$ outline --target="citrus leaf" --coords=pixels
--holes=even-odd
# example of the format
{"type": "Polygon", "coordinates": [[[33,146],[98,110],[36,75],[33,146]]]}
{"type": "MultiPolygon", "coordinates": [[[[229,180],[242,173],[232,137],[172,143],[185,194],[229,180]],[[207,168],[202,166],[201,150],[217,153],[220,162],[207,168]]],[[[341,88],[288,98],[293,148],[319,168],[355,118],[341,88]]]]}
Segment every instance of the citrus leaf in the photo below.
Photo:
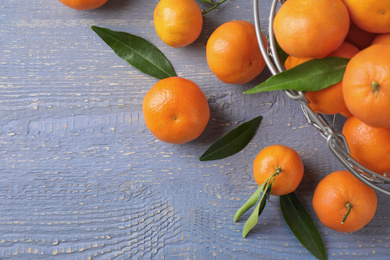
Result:
{"type": "Polygon", "coordinates": [[[349,59],[338,57],[325,57],[327,58],[309,60],[295,67],[272,76],[265,81],[251,89],[244,92],[244,94],[250,94],[267,91],[282,90],[311,91],[317,91],[333,85],[341,81],[347,64],[349,59]]]}
{"type": "Polygon", "coordinates": [[[201,161],[216,160],[225,158],[234,154],[238,152],[244,148],[250,141],[254,135],[262,119],[262,116],[259,116],[240,125],[234,129],[229,132],[209,147],[203,154],[199,159],[201,161]]]}
{"type": "Polygon", "coordinates": [[[258,188],[252,195],[245,203],[240,209],[238,209],[234,217],[234,222],[238,221],[239,218],[246,212],[256,204],[263,190],[266,183],[267,182],[263,182],[258,188]]]}
{"type": "Polygon", "coordinates": [[[295,236],[304,247],[316,257],[319,259],[327,259],[325,246],[320,234],[316,226],[308,213],[303,205],[298,198],[294,193],[291,193],[286,195],[280,196],[280,205],[283,216],[288,226],[295,236]]]}
{"type": "Polygon", "coordinates": [[[284,51],[280,46],[278,42],[276,40],[276,47],[279,59],[280,59],[281,63],[281,64],[285,64],[284,63],[288,57],[289,55],[285,52],[284,51]]]}
{"type": "Polygon", "coordinates": [[[149,42],[141,37],[124,32],[114,31],[109,29],[96,26],[92,26],[91,29],[106,43],[107,43],[118,56],[142,72],[158,79],[162,79],[168,77],[177,76],[171,64],[163,53],[157,48],[149,42]]]}
{"type": "Polygon", "coordinates": [[[211,3],[214,3],[210,0],[198,0],[205,3],[213,4],[211,3]]]}
{"type": "Polygon", "coordinates": [[[251,215],[246,222],[243,229],[242,236],[245,237],[249,232],[249,231],[253,229],[258,222],[258,219],[265,207],[267,200],[268,197],[269,199],[269,194],[271,190],[272,186],[273,185],[266,185],[266,187],[259,202],[254,210],[251,215]]]}

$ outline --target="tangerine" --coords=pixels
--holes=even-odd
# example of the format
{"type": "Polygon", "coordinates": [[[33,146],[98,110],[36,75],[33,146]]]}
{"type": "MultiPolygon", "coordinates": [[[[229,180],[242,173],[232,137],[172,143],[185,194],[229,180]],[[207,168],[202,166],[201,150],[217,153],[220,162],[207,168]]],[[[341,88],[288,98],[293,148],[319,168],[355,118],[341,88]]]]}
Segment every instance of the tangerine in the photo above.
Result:
{"type": "Polygon", "coordinates": [[[179,77],[170,77],[158,81],[146,94],[143,101],[143,112],[147,128],[152,132],[155,137],[164,142],[176,144],[182,144],[193,140],[200,136],[208,123],[210,116],[210,109],[206,97],[197,84],[190,80],[179,77]]]}
{"type": "Polygon", "coordinates": [[[374,44],[361,51],[349,60],[345,71],[342,83],[343,94],[348,110],[355,116],[368,125],[375,127],[390,127],[390,45],[384,44],[374,44]]]}
{"type": "Polygon", "coordinates": [[[384,34],[378,34],[373,40],[372,44],[377,44],[381,43],[386,44],[390,44],[390,33],[386,33],[384,34]]]}
{"type": "Polygon", "coordinates": [[[328,175],[319,182],[314,192],[312,203],[315,212],[322,223],[329,228],[338,232],[353,232],[362,228],[371,221],[375,214],[377,205],[377,197],[375,191],[358,179],[348,171],[336,171],[328,175]]]}
{"type": "Polygon", "coordinates": [[[345,137],[350,150],[350,155],[356,160],[364,166],[380,174],[390,174],[390,128],[378,128],[372,127],[364,123],[354,116],[348,118],[344,124],[342,132],[345,137]]]}
{"type": "Polygon", "coordinates": [[[69,7],[78,10],[88,10],[95,9],[101,6],[107,2],[107,0],[59,0],[60,2],[69,7]]]}
{"type": "MultiPolygon", "coordinates": [[[[255,27],[254,25],[248,22],[240,20],[226,22],[221,25],[212,33],[207,42],[206,49],[206,54],[207,62],[211,70],[216,76],[220,80],[225,83],[232,84],[242,84],[250,82],[262,72],[265,66],[265,62],[261,53],[256,34],[255,27]]],[[[264,35],[262,34],[264,44],[266,45],[266,40],[264,35]]]]}
{"type": "Polygon", "coordinates": [[[254,178],[257,184],[260,185],[265,182],[274,174],[276,174],[270,194],[278,196],[284,195],[295,191],[303,178],[304,166],[301,158],[296,151],[289,147],[278,144],[269,146],[260,151],[256,157],[253,164],[253,170],[254,178]]]}
{"type": "Polygon", "coordinates": [[[154,25],[157,34],[163,42],[172,47],[184,47],[194,42],[199,36],[202,30],[203,24],[203,19],[202,12],[195,0],[160,0],[154,11],[154,25]]]}
{"type": "Polygon", "coordinates": [[[350,0],[343,0],[349,11],[352,21],[360,28],[369,32],[378,33],[385,33],[390,32],[390,0],[366,0],[362,1],[350,0]]]}
{"type": "Polygon", "coordinates": [[[353,116],[348,109],[346,109],[343,111],[339,113],[346,118],[352,117],[353,116]]]}
{"type": "Polygon", "coordinates": [[[299,0],[288,0],[281,6],[274,19],[273,28],[276,39],[282,49],[288,54],[296,57],[305,58],[322,58],[328,55],[339,47],[346,37],[349,30],[350,20],[348,10],[341,0],[319,0],[315,1],[299,0]]]}

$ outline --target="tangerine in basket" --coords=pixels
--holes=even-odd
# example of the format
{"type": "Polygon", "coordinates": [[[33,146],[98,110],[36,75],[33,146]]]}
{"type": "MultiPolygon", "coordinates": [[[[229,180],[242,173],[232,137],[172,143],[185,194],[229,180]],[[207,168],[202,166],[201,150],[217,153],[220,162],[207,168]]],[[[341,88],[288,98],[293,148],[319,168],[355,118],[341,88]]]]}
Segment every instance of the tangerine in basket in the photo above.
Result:
{"type": "Polygon", "coordinates": [[[143,101],[143,112],[147,128],[152,132],[155,137],[164,142],[176,144],[182,144],[193,140],[200,136],[208,123],[210,116],[210,112],[208,102],[204,94],[197,84],[190,80],[178,77],[170,77],[158,81],[146,94],[143,101]]]}
{"type": "Polygon", "coordinates": [[[305,58],[321,58],[328,55],[339,47],[345,39],[349,30],[350,20],[348,10],[341,0],[319,0],[315,1],[299,0],[288,0],[281,6],[274,19],[273,28],[276,39],[282,49],[288,54],[296,57],[305,58]]]}
{"type": "Polygon", "coordinates": [[[260,185],[266,181],[271,176],[276,173],[276,175],[270,194],[278,196],[284,195],[295,191],[303,178],[304,166],[301,158],[296,151],[289,147],[277,144],[269,146],[260,151],[256,157],[253,164],[253,170],[254,178],[257,184],[260,185]]]}
{"type": "Polygon", "coordinates": [[[199,36],[202,30],[203,24],[203,19],[202,12],[195,0],[160,0],[154,11],[154,25],[157,34],[163,42],[172,47],[184,47],[194,42],[199,36]]]}
{"type": "Polygon", "coordinates": [[[62,3],[67,6],[77,10],[88,10],[95,9],[101,6],[107,2],[107,0],[58,0],[62,3]]]}
{"type": "Polygon", "coordinates": [[[346,109],[343,111],[339,113],[346,118],[348,118],[354,116],[348,111],[350,110],[346,109]]]}
{"type": "MultiPolygon", "coordinates": [[[[207,42],[206,49],[206,54],[207,62],[211,70],[216,76],[220,80],[225,83],[232,84],[242,84],[250,82],[262,72],[265,66],[265,62],[261,53],[256,36],[255,26],[248,22],[240,20],[226,22],[221,25],[212,33],[207,42]]],[[[264,44],[266,44],[265,36],[262,34],[264,44]]]]}
{"type": "Polygon", "coordinates": [[[355,117],[352,116],[348,118],[344,124],[342,132],[345,137],[351,153],[350,153],[352,157],[364,166],[380,174],[384,174],[387,173],[390,177],[390,128],[376,128],[365,124],[355,117]]]}
{"type": "Polygon", "coordinates": [[[348,63],[343,78],[342,84],[344,99],[349,111],[364,123],[374,127],[390,127],[390,45],[386,44],[374,44],[356,54],[348,63]]]}
{"type": "Polygon", "coordinates": [[[377,205],[377,197],[375,191],[358,179],[348,171],[336,171],[328,175],[319,182],[314,192],[312,203],[314,209],[319,219],[324,225],[333,230],[340,232],[354,232],[362,228],[371,221],[375,214],[377,205]]]}
{"type": "Polygon", "coordinates": [[[390,32],[390,0],[366,0],[362,1],[350,0],[343,0],[349,11],[352,20],[356,25],[364,30],[375,33],[385,33],[390,32]]]}
{"type": "MultiPolygon", "coordinates": [[[[309,103],[309,107],[314,111],[319,113],[330,114],[335,114],[343,112],[347,109],[346,105],[344,101],[343,93],[342,88],[342,81],[327,88],[317,91],[307,91],[305,95],[309,103]]],[[[347,42],[343,42],[341,46],[335,51],[328,55],[330,57],[336,57],[351,58],[360,51],[359,49],[353,45],[347,42]]],[[[287,70],[298,65],[306,61],[310,60],[310,58],[297,58],[289,55],[285,62],[285,66],[287,70]]]]}
{"type": "Polygon", "coordinates": [[[372,44],[390,44],[390,33],[387,33],[383,34],[378,34],[373,40],[372,44]]]}

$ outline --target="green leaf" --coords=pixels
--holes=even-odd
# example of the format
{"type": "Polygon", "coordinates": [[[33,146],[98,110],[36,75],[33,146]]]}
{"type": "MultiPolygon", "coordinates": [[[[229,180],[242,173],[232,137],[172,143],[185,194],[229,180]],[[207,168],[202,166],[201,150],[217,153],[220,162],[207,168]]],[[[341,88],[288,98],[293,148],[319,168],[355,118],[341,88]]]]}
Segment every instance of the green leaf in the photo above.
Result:
{"type": "Polygon", "coordinates": [[[163,53],[148,41],[140,37],[124,32],[115,31],[105,28],[94,26],[90,28],[105,42],[109,45],[118,56],[142,72],[158,79],[162,79],[168,77],[177,76],[171,64],[163,53]]]}
{"type": "Polygon", "coordinates": [[[212,0],[198,0],[205,3],[213,4],[211,3],[213,3],[212,0]]]}
{"type": "Polygon", "coordinates": [[[244,94],[251,94],[265,91],[284,90],[309,91],[317,91],[333,85],[341,81],[347,64],[349,59],[338,57],[326,57],[326,58],[310,60],[290,69],[277,74],[269,78],[265,81],[251,89],[244,92],[244,94]]]}
{"type": "Polygon", "coordinates": [[[262,119],[262,115],[255,118],[240,125],[234,129],[229,132],[209,147],[203,154],[199,159],[201,161],[216,160],[225,158],[234,154],[238,152],[244,148],[250,141],[254,135],[262,119]]]}
{"type": "Polygon", "coordinates": [[[282,65],[283,65],[286,60],[287,59],[289,55],[282,49],[277,41],[275,41],[276,43],[276,47],[279,59],[280,60],[282,65]]]}
{"type": "Polygon", "coordinates": [[[263,182],[258,188],[246,202],[240,209],[238,209],[236,213],[234,218],[234,222],[238,221],[239,218],[246,212],[256,204],[263,190],[266,183],[267,182],[263,182]]]}
{"type": "Polygon", "coordinates": [[[319,259],[327,259],[325,246],[320,234],[316,226],[308,213],[303,205],[298,198],[294,193],[291,193],[286,195],[280,196],[280,205],[283,216],[287,224],[295,236],[304,247],[316,257],[319,259]]]}
{"type": "Polygon", "coordinates": [[[267,185],[264,192],[263,193],[261,198],[254,211],[253,211],[251,215],[246,222],[243,229],[242,236],[245,237],[249,232],[249,231],[253,229],[258,222],[258,219],[265,207],[267,200],[268,197],[269,199],[269,194],[271,190],[272,186],[273,185],[267,185]]]}

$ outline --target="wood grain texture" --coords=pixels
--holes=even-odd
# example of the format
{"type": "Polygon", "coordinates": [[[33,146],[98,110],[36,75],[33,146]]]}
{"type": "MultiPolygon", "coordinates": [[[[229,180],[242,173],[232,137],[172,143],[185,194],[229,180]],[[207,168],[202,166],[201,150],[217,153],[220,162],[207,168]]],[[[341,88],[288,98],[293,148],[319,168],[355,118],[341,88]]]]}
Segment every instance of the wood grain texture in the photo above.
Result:
{"type": "MultiPolygon", "coordinates": [[[[252,176],[252,162],[257,153],[267,145],[281,143],[296,149],[303,159],[305,166],[305,176],[296,193],[313,217],[323,236],[330,259],[353,258],[387,259],[390,245],[388,198],[378,193],[378,209],[374,219],[363,230],[348,234],[337,233],[321,225],[310,206],[315,184],[329,172],[343,168],[327,149],[323,137],[306,123],[298,104],[290,100],[281,92],[275,92],[244,96],[242,92],[267,78],[270,74],[267,70],[253,82],[243,85],[230,85],[219,82],[208,68],[205,58],[205,45],[210,34],[222,23],[234,19],[241,19],[253,22],[252,1],[228,1],[204,17],[204,28],[200,37],[194,44],[180,50],[165,46],[155,33],[152,19],[157,0],[110,0],[101,8],[89,11],[78,11],[68,8],[57,1],[34,0],[30,1],[1,1],[0,7],[0,162],[0,259],[204,259],[314,259],[297,240],[284,222],[276,198],[271,198],[255,229],[244,239],[241,233],[247,214],[237,223],[232,222],[235,212],[257,187],[252,176]],[[195,81],[205,92],[211,108],[211,119],[204,133],[195,141],[182,145],[165,144],[155,139],[145,126],[141,106],[143,97],[156,81],[131,67],[121,59],[89,28],[95,25],[128,32],[144,37],[160,49],[172,63],[178,75],[195,81]],[[219,161],[199,162],[198,157],[217,139],[237,125],[259,115],[264,117],[258,132],[250,144],[240,153],[219,161]]],[[[266,25],[270,1],[261,1],[262,24],[266,25]]],[[[338,130],[344,121],[342,117],[327,117],[338,130]]]]}

